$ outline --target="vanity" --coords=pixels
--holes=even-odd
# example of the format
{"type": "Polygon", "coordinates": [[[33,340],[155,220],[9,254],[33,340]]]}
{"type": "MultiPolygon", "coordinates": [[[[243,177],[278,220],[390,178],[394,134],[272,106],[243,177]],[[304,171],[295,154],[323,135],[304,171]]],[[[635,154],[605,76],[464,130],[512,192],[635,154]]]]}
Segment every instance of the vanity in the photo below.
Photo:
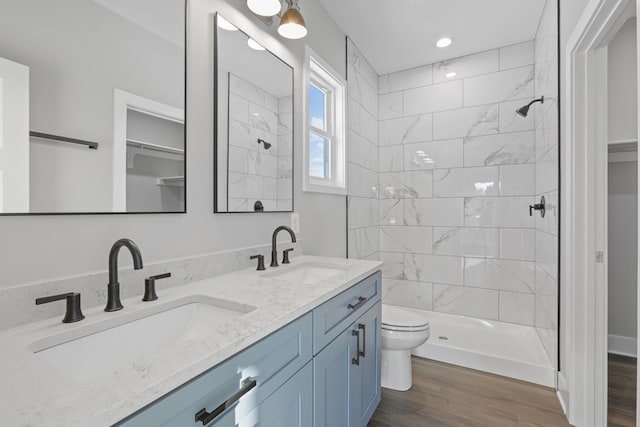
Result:
{"type": "Polygon", "coordinates": [[[262,272],[247,269],[164,290],[157,301],[143,303],[139,298],[123,300],[124,309],[116,313],[105,313],[101,307],[85,310],[86,320],[72,324],[62,324],[59,319],[46,320],[1,332],[0,343],[2,357],[0,394],[8,397],[0,403],[0,410],[7,425],[45,425],[206,426],[366,426],[380,400],[380,345],[381,285],[380,262],[301,256],[288,265],[262,272]]]}

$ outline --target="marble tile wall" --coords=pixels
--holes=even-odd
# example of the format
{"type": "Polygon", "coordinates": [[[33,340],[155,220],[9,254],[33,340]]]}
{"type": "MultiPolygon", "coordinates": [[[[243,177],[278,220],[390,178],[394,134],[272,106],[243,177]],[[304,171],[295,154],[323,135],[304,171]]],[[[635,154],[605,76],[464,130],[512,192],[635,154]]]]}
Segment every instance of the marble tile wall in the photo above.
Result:
{"type": "Polygon", "coordinates": [[[347,38],[347,80],[348,84],[347,111],[347,180],[348,194],[347,198],[348,208],[348,254],[349,258],[368,259],[377,259],[380,245],[378,182],[379,158],[384,154],[379,152],[378,115],[379,108],[378,77],[374,70],[352,41],[347,38]]]}
{"type": "Polygon", "coordinates": [[[535,187],[536,201],[545,196],[547,208],[545,218],[535,214],[535,327],[551,362],[557,366],[558,354],[558,300],[559,296],[558,263],[559,254],[558,245],[559,224],[558,193],[559,186],[558,171],[559,154],[558,83],[557,19],[557,0],[547,0],[542,18],[535,41],[535,97],[545,96],[544,104],[537,104],[534,111],[535,121],[535,187]]]}
{"type": "Polygon", "coordinates": [[[293,210],[293,167],[292,163],[293,159],[293,101],[292,96],[278,98],[278,129],[277,158],[277,190],[276,194],[277,198],[277,210],[282,211],[293,210]]]}
{"type": "Polygon", "coordinates": [[[255,201],[260,200],[268,212],[284,207],[290,211],[291,201],[292,158],[291,154],[292,116],[290,97],[285,97],[281,99],[229,72],[229,150],[228,154],[229,164],[228,191],[229,211],[252,211],[255,201]],[[258,144],[258,139],[265,140],[273,146],[266,150],[263,144],[258,144]],[[289,103],[284,102],[289,98],[289,103]]]}
{"type": "Polygon", "coordinates": [[[533,114],[524,119],[516,115],[515,110],[535,95],[534,40],[379,77],[379,232],[379,258],[385,262],[383,288],[383,301],[403,306],[498,320],[532,326],[536,325],[537,294],[535,242],[537,238],[536,224],[527,209],[536,197],[536,129],[533,114]],[[456,77],[446,78],[448,72],[456,72],[456,77]]]}

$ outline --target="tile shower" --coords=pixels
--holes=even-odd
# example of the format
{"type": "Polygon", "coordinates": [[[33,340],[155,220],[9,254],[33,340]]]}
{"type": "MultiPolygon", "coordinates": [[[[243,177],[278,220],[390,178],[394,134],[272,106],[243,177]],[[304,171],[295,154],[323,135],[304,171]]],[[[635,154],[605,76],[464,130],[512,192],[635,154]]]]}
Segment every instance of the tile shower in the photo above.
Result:
{"type": "Polygon", "coordinates": [[[383,300],[391,304],[535,327],[550,361],[555,364],[557,357],[557,205],[558,193],[557,40],[555,2],[548,0],[535,40],[495,49],[378,77],[352,41],[347,42],[349,96],[348,100],[349,192],[349,257],[378,258],[385,262],[383,300]],[[518,116],[514,110],[541,95],[545,95],[545,105],[539,105],[525,118],[518,116]],[[548,211],[544,219],[529,216],[529,205],[536,203],[545,194],[548,211]]]}
{"type": "Polygon", "coordinates": [[[230,211],[253,211],[255,201],[260,200],[267,211],[290,210],[292,205],[292,124],[291,97],[278,97],[229,72],[229,81],[229,207],[230,211]],[[271,145],[256,144],[259,139],[271,145]]]}

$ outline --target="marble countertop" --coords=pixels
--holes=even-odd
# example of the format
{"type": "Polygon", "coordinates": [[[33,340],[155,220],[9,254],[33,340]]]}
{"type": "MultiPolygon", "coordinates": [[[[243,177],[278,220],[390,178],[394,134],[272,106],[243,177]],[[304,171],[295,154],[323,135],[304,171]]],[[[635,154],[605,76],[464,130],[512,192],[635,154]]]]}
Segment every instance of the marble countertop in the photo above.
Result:
{"type": "Polygon", "coordinates": [[[336,265],[342,270],[339,274],[312,285],[294,284],[275,277],[265,277],[276,269],[259,272],[254,269],[243,270],[176,287],[159,292],[159,300],[152,302],[143,302],[136,298],[123,301],[124,309],[114,313],[105,313],[100,306],[84,311],[85,320],[71,324],[60,323],[65,308],[61,307],[60,317],[0,332],[0,417],[3,426],[107,426],[119,421],[287,324],[382,268],[382,262],[305,256],[293,258],[292,265],[279,267],[280,272],[310,261],[336,265]],[[145,318],[154,308],[191,296],[211,297],[257,308],[253,311],[231,320],[197,338],[158,352],[150,357],[120,366],[116,369],[100,371],[88,378],[78,375],[73,365],[62,369],[49,364],[31,350],[36,342],[42,342],[61,334],[85,334],[87,330],[96,329],[109,322],[117,322],[120,316],[130,319],[145,318]]]}

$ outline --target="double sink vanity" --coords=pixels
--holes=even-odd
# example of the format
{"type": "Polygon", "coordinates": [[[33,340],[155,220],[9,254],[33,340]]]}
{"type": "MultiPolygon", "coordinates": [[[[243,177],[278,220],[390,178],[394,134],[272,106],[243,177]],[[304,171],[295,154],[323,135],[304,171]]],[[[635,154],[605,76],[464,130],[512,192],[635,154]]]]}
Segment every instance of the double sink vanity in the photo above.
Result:
{"type": "Polygon", "coordinates": [[[58,317],[1,332],[2,362],[0,366],[2,400],[0,406],[6,425],[76,426],[80,425],[167,426],[227,425],[304,426],[365,426],[380,400],[380,349],[381,279],[380,262],[299,256],[288,265],[261,271],[246,269],[163,290],[157,301],[124,300],[124,309],[112,314],[97,307],[87,310],[83,322],[63,324],[58,317]]]}

